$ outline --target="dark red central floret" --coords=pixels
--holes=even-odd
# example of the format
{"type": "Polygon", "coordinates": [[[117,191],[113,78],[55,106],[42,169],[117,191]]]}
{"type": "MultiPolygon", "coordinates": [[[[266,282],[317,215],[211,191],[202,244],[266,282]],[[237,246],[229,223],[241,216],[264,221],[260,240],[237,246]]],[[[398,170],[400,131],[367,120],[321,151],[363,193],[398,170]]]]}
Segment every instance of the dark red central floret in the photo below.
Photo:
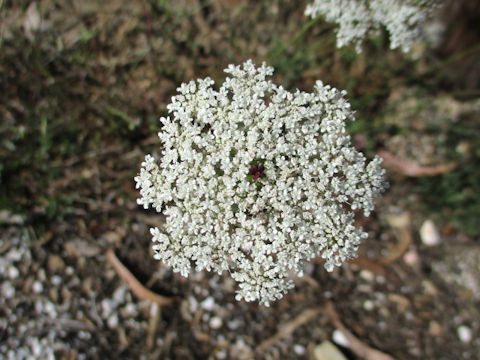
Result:
{"type": "Polygon", "coordinates": [[[265,176],[264,171],[265,169],[263,165],[259,164],[260,165],[252,165],[249,170],[249,174],[251,175],[254,180],[256,180],[261,177],[263,177],[265,176]]]}

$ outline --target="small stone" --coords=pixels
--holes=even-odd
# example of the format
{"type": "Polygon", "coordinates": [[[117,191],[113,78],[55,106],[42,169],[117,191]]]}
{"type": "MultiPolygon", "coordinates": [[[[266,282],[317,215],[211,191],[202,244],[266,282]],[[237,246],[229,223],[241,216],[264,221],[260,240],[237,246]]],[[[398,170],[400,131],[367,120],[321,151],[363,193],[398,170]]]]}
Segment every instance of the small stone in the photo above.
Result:
{"type": "Polygon", "coordinates": [[[369,282],[374,282],[372,281],[376,278],[375,277],[374,273],[368,270],[362,270],[360,273],[360,277],[365,280],[369,282]]]}
{"type": "Polygon", "coordinates": [[[125,301],[126,292],[127,290],[125,286],[120,286],[114,291],[113,296],[113,300],[117,305],[119,304],[123,304],[125,301]]]}
{"type": "Polygon", "coordinates": [[[6,298],[13,298],[15,295],[15,289],[10,282],[6,281],[8,282],[4,282],[1,287],[2,293],[2,295],[6,298]]]}
{"type": "Polygon", "coordinates": [[[372,311],[373,310],[375,306],[373,302],[374,301],[368,300],[366,300],[363,304],[363,308],[368,311],[372,311]]]}
{"type": "Polygon", "coordinates": [[[250,359],[251,357],[252,350],[246,343],[243,338],[239,337],[234,344],[231,345],[230,352],[231,358],[246,359],[250,359]]]}
{"type": "Polygon", "coordinates": [[[11,262],[16,262],[21,260],[23,255],[22,252],[16,249],[12,249],[6,254],[5,258],[11,262]]]}
{"type": "Polygon", "coordinates": [[[137,315],[137,310],[136,306],[132,303],[128,303],[124,308],[124,312],[127,318],[128,317],[133,317],[137,315]]]}
{"type": "Polygon", "coordinates": [[[66,288],[68,287],[62,287],[61,292],[61,293],[63,300],[64,303],[69,302],[72,297],[72,293],[66,288]]]}
{"type": "Polygon", "coordinates": [[[59,286],[62,282],[62,278],[60,276],[56,275],[55,275],[51,277],[51,283],[55,286],[59,286]]]}
{"type": "Polygon", "coordinates": [[[357,285],[357,290],[360,292],[369,294],[373,292],[372,287],[370,284],[361,284],[357,285]]]}
{"type": "Polygon", "coordinates": [[[241,321],[237,319],[232,319],[234,320],[229,321],[227,325],[230,330],[235,330],[239,328],[241,324],[241,321]]]}
{"type": "Polygon", "coordinates": [[[208,297],[201,302],[201,307],[205,310],[210,312],[214,310],[215,305],[215,301],[213,297],[208,297]]]}
{"type": "Polygon", "coordinates": [[[396,304],[397,308],[400,313],[405,313],[405,312],[410,305],[410,300],[407,298],[401,295],[393,293],[389,293],[388,296],[389,301],[396,304]]]}
{"type": "Polygon", "coordinates": [[[117,327],[119,322],[119,321],[118,317],[116,313],[114,313],[108,318],[107,323],[108,327],[112,329],[117,327]]]}
{"type": "Polygon", "coordinates": [[[304,355],[306,352],[306,351],[305,347],[299,344],[295,344],[293,348],[295,353],[296,354],[300,356],[304,355]]]}
{"type": "Polygon", "coordinates": [[[33,356],[38,358],[39,357],[40,357],[43,350],[39,340],[37,339],[39,338],[32,338],[31,342],[30,340],[30,345],[32,352],[33,356]]]}
{"type": "Polygon", "coordinates": [[[470,343],[473,337],[472,330],[468,327],[464,325],[457,327],[457,334],[459,339],[464,343],[470,343]]]}
{"type": "Polygon", "coordinates": [[[333,341],[338,344],[347,348],[351,347],[350,346],[350,343],[343,333],[339,330],[337,329],[333,332],[332,337],[333,341]]]}
{"type": "Polygon", "coordinates": [[[63,260],[60,256],[56,255],[51,255],[48,257],[47,266],[50,272],[54,273],[55,272],[64,270],[65,264],[63,260]]]}
{"type": "Polygon", "coordinates": [[[188,297],[188,301],[189,309],[190,313],[194,314],[195,313],[198,311],[198,302],[195,297],[191,296],[188,297]]]}
{"type": "Polygon", "coordinates": [[[54,302],[57,302],[58,300],[59,294],[58,296],[58,291],[55,287],[51,287],[48,291],[50,299],[54,302]]]}
{"type": "Polygon", "coordinates": [[[434,223],[430,220],[426,220],[423,224],[420,229],[420,236],[422,240],[423,244],[427,245],[428,246],[434,246],[439,244],[440,242],[440,236],[438,231],[434,223]]]}
{"type": "Polygon", "coordinates": [[[340,350],[333,344],[329,341],[325,341],[321,343],[323,344],[317,345],[314,349],[313,354],[315,360],[347,360],[346,358],[340,350]]]}
{"type": "Polygon", "coordinates": [[[457,145],[456,150],[457,152],[465,156],[466,155],[470,154],[471,150],[471,147],[469,143],[465,141],[462,141],[457,145]]]}
{"type": "Polygon", "coordinates": [[[218,329],[223,326],[223,322],[221,318],[217,316],[215,316],[211,318],[209,324],[210,328],[214,329],[218,329]]]}
{"type": "Polygon", "coordinates": [[[405,263],[411,266],[417,266],[419,263],[419,256],[416,250],[409,250],[408,253],[407,251],[403,257],[403,261],[404,259],[405,263]]]}
{"type": "Polygon", "coordinates": [[[68,242],[64,244],[64,248],[66,253],[71,256],[79,257],[92,257],[98,255],[100,252],[100,248],[96,245],[85,240],[80,239],[76,239],[68,242]]]}
{"type": "Polygon", "coordinates": [[[442,326],[436,321],[432,320],[429,324],[429,333],[434,336],[439,336],[442,334],[443,330],[442,326]]]}
{"type": "Polygon", "coordinates": [[[53,319],[57,317],[57,312],[55,308],[55,305],[51,302],[46,302],[44,307],[44,311],[53,319]]]}
{"type": "Polygon", "coordinates": [[[226,349],[222,349],[216,353],[216,358],[221,360],[226,359],[227,359],[228,354],[226,349]]]}
{"type": "Polygon", "coordinates": [[[12,266],[11,265],[8,269],[8,276],[10,279],[14,279],[18,277],[19,275],[19,271],[16,267],[12,266]]]}
{"type": "Polygon", "coordinates": [[[422,286],[424,293],[432,296],[436,296],[438,295],[438,291],[435,285],[429,280],[423,280],[422,282],[422,286]]]}
{"type": "Polygon", "coordinates": [[[108,318],[113,311],[115,310],[116,306],[112,300],[108,299],[105,299],[101,301],[102,315],[104,318],[108,318]]]}
{"type": "Polygon", "coordinates": [[[37,294],[42,292],[43,290],[43,284],[39,281],[35,281],[33,284],[32,288],[35,293],[37,293],[37,294]]]}

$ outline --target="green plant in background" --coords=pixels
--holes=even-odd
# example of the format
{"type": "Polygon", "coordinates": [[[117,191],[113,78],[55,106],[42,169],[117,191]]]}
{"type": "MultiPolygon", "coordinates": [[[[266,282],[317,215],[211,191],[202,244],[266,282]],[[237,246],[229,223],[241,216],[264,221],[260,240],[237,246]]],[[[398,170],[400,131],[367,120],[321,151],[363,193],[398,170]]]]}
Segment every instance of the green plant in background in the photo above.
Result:
{"type": "Polygon", "coordinates": [[[480,140],[478,136],[480,129],[472,113],[448,129],[446,148],[456,149],[455,156],[458,166],[453,171],[433,177],[425,177],[418,180],[417,190],[425,200],[428,211],[436,213],[439,218],[454,225],[469,234],[476,236],[480,235],[480,199],[478,195],[480,190],[480,150],[480,140]]]}

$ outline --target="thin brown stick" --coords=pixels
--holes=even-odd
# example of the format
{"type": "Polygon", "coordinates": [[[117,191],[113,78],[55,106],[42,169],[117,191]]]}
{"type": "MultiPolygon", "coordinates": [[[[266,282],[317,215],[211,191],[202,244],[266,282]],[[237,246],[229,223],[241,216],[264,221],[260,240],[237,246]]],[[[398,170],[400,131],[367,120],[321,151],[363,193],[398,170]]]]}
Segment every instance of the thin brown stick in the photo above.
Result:
{"type": "Polygon", "coordinates": [[[254,355],[260,356],[262,354],[269,348],[284,339],[288,337],[298,328],[310,321],[314,319],[320,314],[324,312],[324,308],[316,307],[314,308],[308,308],[306,309],[294,318],[286,323],[280,326],[278,331],[276,334],[262,342],[256,349],[254,355]]]}
{"type": "Polygon", "coordinates": [[[345,327],[341,321],[336,311],[332,302],[328,301],[326,305],[326,311],[335,327],[342,332],[349,342],[351,350],[359,357],[366,360],[396,360],[392,357],[367,345],[362,342],[345,327]]]}
{"type": "Polygon", "coordinates": [[[107,258],[110,262],[120,277],[125,280],[130,287],[132,291],[135,295],[141,299],[146,300],[157,303],[158,305],[163,306],[169,305],[173,303],[176,299],[171,297],[166,297],[155,293],[151,291],[142,285],[135,277],[121,262],[116,256],[112,249],[108,249],[106,253],[107,258]]]}
{"type": "Polygon", "coordinates": [[[359,256],[359,257],[349,260],[348,259],[348,263],[355,264],[362,269],[365,269],[371,271],[377,275],[385,277],[387,276],[387,272],[380,262],[365,257],[359,256]]]}
{"type": "Polygon", "coordinates": [[[448,172],[456,168],[458,164],[454,163],[443,164],[434,166],[421,166],[417,164],[404,161],[398,158],[389,152],[381,150],[376,153],[383,158],[385,167],[399,172],[407,176],[413,177],[428,176],[435,176],[444,173],[448,172]]]}
{"type": "Polygon", "coordinates": [[[146,348],[148,352],[149,351],[152,350],[155,341],[155,337],[157,330],[158,325],[161,315],[161,307],[155,302],[150,305],[151,306],[150,311],[150,317],[148,325],[146,344],[146,348]]]}

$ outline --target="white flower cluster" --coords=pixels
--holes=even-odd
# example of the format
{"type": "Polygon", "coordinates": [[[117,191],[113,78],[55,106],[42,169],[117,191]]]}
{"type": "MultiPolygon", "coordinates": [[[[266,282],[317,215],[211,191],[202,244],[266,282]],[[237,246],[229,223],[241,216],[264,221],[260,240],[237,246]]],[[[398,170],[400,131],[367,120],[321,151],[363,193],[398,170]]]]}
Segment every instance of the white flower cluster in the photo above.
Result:
{"type": "Polygon", "coordinates": [[[436,5],[436,0],[316,0],[305,9],[305,15],[315,17],[322,14],[328,22],[336,22],[339,26],[337,34],[337,47],[341,47],[351,43],[355,44],[357,52],[361,52],[361,43],[370,31],[378,30],[382,24],[390,34],[390,49],[401,47],[403,52],[408,52],[412,44],[420,35],[420,28],[436,5]]]}
{"type": "Polygon", "coordinates": [[[294,283],[288,279],[290,271],[301,275],[304,262],[320,255],[325,259],[325,268],[329,271],[355,255],[361,239],[368,235],[354,225],[354,209],[362,209],[366,216],[374,209],[374,200],[384,188],[384,170],[380,167],[381,159],[377,157],[367,164],[364,156],[353,148],[345,129],[345,120],[353,120],[353,114],[343,92],[317,81],[313,94],[299,91],[292,93],[266,79],[274,70],[266,65],[257,67],[249,60],[241,66],[230,66],[224,71],[230,75],[217,92],[211,87],[214,82],[209,78],[181,85],[168,107],[171,117],[161,118],[163,126],[159,136],[163,144],[162,156],[158,163],[148,154],[142,164],[141,172],[135,179],[141,195],[137,203],[147,208],[151,206],[167,216],[164,228],[151,228],[155,257],[187,277],[192,263],[197,271],[204,269],[221,273],[226,269],[239,284],[236,299],[257,300],[266,305],[283,295],[294,283]]]}

